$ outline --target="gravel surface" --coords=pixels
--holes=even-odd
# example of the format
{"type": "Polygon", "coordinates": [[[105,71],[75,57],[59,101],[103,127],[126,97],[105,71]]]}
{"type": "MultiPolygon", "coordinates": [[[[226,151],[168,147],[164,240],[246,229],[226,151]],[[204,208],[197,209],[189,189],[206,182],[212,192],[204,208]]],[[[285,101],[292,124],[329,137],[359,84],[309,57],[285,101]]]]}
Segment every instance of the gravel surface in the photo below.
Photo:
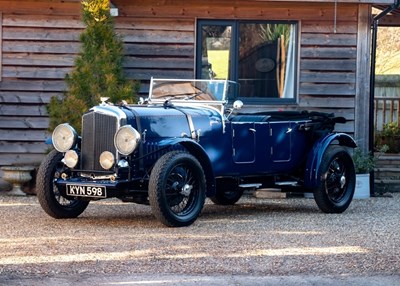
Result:
{"type": "Polygon", "coordinates": [[[77,219],[56,220],[46,215],[39,205],[36,197],[14,197],[0,196],[0,286],[20,277],[89,277],[97,275],[185,274],[189,275],[222,275],[283,276],[288,275],[347,276],[400,276],[400,193],[395,193],[390,197],[379,197],[353,201],[348,210],[342,214],[322,214],[313,200],[301,198],[266,200],[245,196],[235,206],[223,207],[207,202],[201,216],[192,226],[184,228],[166,228],[152,216],[149,206],[123,203],[118,200],[91,202],[87,210],[77,219]]]}

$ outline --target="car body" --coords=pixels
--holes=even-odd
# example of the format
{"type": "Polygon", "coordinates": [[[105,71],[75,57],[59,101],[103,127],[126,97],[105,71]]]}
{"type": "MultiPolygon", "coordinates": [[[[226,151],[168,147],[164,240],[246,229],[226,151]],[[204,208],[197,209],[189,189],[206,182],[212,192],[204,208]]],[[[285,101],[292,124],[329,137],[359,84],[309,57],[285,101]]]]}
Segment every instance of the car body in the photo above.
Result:
{"type": "Polygon", "coordinates": [[[78,217],[86,208],[90,200],[116,197],[124,201],[150,205],[155,216],[167,226],[186,226],[195,222],[202,209],[207,196],[215,203],[225,205],[237,203],[245,189],[256,189],[274,186],[299,192],[313,192],[316,203],[322,211],[329,213],[340,213],[347,209],[352,199],[355,186],[355,172],[350,150],[357,146],[349,134],[333,132],[335,124],[345,120],[326,113],[299,111],[280,111],[252,113],[241,112],[242,102],[233,100],[238,86],[233,82],[225,80],[195,80],[151,79],[149,98],[136,105],[113,105],[105,101],[89,110],[82,118],[82,131],[80,137],[68,123],[59,125],[53,132],[52,141],[55,148],[43,161],[37,174],[37,191],[40,204],[49,215],[56,218],[78,217]]]}

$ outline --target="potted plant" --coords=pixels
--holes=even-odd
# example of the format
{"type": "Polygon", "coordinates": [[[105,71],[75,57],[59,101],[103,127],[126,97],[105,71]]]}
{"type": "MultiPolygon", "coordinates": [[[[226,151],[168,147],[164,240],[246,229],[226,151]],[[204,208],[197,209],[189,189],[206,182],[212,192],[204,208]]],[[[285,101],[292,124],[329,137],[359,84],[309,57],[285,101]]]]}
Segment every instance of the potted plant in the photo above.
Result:
{"type": "Polygon", "coordinates": [[[370,173],[374,168],[376,162],[376,158],[369,152],[363,152],[360,148],[356,148],[353,155],[353,159],[355,167],[356,177],[356,183],[355,192],[353,198],[358,199],[362,199],[369,198],[370,194],[370,173]]]}
{"type": "Polygon", "coordinates": [[[374,169],[376,161],[376,159],[370,152],[364,153],[361,149],[357,148],[354,150],[353,157],[353,161],[355,166],[355,170],[357,174],[364,174],[369,173],[374,169]]]}
{"type": "Polygon", "coordinates": [[[388,145],[388,152],[393,153],[400,153],[400,128],[398,122],[391,122],[383,125],[383,129],[377,133],[375,143],[376,146],[388,145]]]}
{"type": "Polygon", "coordinates": [[[358,148],[355,149],[353,155],[353,161],[355,166],[356,178],[356,185],[355,192],[353,198],[360,199],[368,198],[370,195],[370,175],[371,171],[373,171],[376,164],[377,159],[390,148],[386,145],[383,145],[378,151],[375,155],[370,152],[364,152],[358,148]]]}

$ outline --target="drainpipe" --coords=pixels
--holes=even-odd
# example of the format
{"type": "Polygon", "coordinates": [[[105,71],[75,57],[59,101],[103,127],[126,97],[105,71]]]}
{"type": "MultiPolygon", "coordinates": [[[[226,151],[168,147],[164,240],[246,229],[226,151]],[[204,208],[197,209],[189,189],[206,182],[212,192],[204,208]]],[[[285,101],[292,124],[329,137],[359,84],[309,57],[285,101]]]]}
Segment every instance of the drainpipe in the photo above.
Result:
{"type": "MultiPolygon", "coordinates": [[[[373,18],[372,29],[371,65],[370,78],[370,96],[369,101],[370,105],[369,116],[369,151],[372,152],[374,151],[374,102],[375,90],[374,92],[375,84],[375,78],[376,58],[377,36],[379,20],[396,9],[400,7],[400,0],[396,0],[393,4],[377,15],[373,18]]],[[[374,171],[372,170],[370,174],[370,195],[373,196],[375,195],[374,188],[374,171]]]]}

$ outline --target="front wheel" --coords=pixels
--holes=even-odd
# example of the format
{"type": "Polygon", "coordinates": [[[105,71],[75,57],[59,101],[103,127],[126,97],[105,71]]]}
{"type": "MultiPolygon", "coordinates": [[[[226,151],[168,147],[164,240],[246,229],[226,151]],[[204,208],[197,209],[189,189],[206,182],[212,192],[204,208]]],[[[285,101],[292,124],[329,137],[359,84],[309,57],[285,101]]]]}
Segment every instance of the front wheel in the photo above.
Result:
{"type": "Polygon", "coordinates": [[[150,175],[149,188],[149,199],[153,214],[166,226],[178,227],[187,226],[193,223],[199,215],[205,203],[205,192],[206,188],[205,177],[203,170],[198,160],[189,153],[181,151],[173,151],[162,156],[156,163],[150,175]]]}
{"type": "Polygon", "coordinates": [[[318,206],[323,212],[330,213],[341,213],[345,211],[351,203],[355,189],[355,181],[356,179],[354,165],[352,158],[345,148],[340,146],[329,146],[322,158],[321,164],[318,173],[320,174],[318,187],[314,191],[314,198],[318,206]]]}
{"type": "Polygon", "coordinates": [[[55,182],[63,170],[64,165],[61,161],[64,155],[53,149],[46,157],[41,164],[38,170],[36,183],[37,195],[40,204],[44,211],[50,216],[58,219],[61,218],[74,218],[80,215],[85,210],[89,203],[90,202],[73,199],[67,199],[61,195],[55,183],[55,182]]]}

